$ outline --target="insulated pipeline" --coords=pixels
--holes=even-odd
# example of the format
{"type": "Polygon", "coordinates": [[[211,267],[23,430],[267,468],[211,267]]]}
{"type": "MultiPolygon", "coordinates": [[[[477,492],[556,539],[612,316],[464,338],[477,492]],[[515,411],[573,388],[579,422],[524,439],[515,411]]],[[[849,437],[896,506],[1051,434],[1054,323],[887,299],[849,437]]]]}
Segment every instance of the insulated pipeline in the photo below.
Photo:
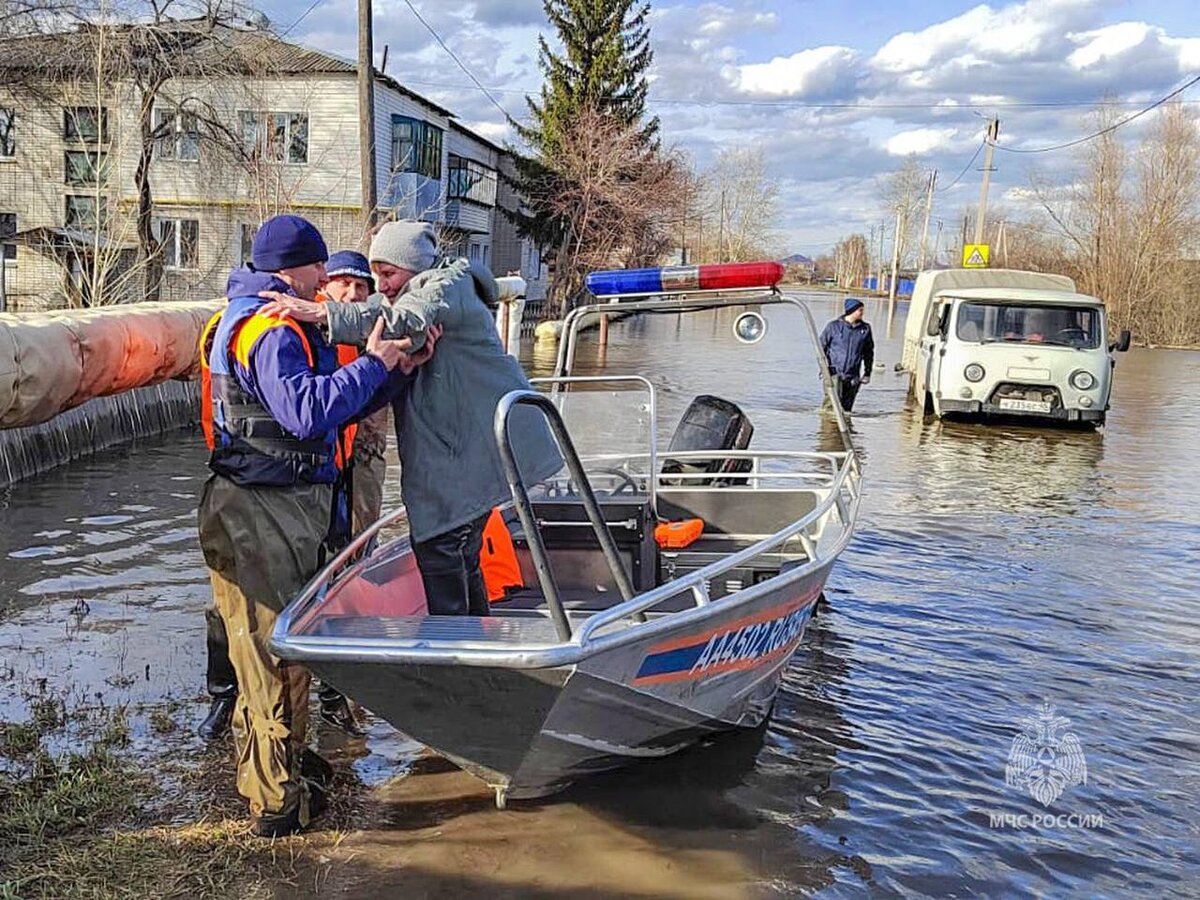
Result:
{"type": "Polygon", "coordinates": [[[40,424],[89,400],[171,380],[195,378],[199,370],[199,338],[206,321],[223,305],[223,299],[202,302],[146,303],[85,310],[63,310],[40,313],[0,314],[0,430],[40,424]]]}

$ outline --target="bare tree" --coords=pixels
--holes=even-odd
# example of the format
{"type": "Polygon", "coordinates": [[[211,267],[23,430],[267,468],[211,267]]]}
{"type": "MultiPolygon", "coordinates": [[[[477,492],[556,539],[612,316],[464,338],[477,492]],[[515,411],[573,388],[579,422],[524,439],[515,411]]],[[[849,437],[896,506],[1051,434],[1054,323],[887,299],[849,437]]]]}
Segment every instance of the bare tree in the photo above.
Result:
{"type": "MultiPolygon", "coordinates": [[[[1047,220],[1045,228],[1050,234],[1041,246],[1056,245],[1061,255],[1058,269],[1074,276],[1081,290],[1105,299],[1116,327],[1130,328],[1151,342],[1178,344],[1200,342],[1200,310],[1192,300],[1197,272],[1193,259],[1200,245],[1200,142],[1195,115],[1177,103],[1159,109],[1152,132],[1135,148],[1125,146],[1118,131],[1109,131],[1088,144],[1080,158],[1080,169],[1068,183],[1060,185],[1042,176],[1033,176],[1034,191],[1047,220]]],[[[1099,113],[1096,124],[1101,128],[1116,121],[1118,112],[1108,107],[1099,113]]]]}
{"type": "Polygon", "coordinates": [[[890,174],[884,185],[882,194],[884,210],[889,220],[895,220],[898,225],[895,235],[897,245],[900,268],[907,268],[912,261],[911,256],[920,239],[918,233],[928,176],[914,156],[908,156],[901,168],[890,174]]]}
{"type": "Polygon", "coordinates": [[[622,124],[616,117],[587,109],[566,128],[549,166],[560,188],[550,196],[550,209],[568,223],[562,243],[552,250],[555,266],[553,298],[565,312],[582,293],[585,274],[594,269],[643,264],[657,260],[671,244],[685,169],[677,156],[646,145],[637,129],[622,124]]]}
{"type": "Polygon", "coordinates": [[[834,248],[834,270],[833,275],[838,285],[844,288],[850,288],[857,285],[869,274],[870,262],[870,251],[866,236],[859,232],[839,241],[834,248]]]}
{"type": "Polygon", "coordinates": [[[702,232],[700,261],[745,261],[776,255],[778,241],[777,227],[779,200],[777,181],[767,172],[765,153],[761,147],[743,146],[726,149],[701,177],[697,212],[702,232]]]}

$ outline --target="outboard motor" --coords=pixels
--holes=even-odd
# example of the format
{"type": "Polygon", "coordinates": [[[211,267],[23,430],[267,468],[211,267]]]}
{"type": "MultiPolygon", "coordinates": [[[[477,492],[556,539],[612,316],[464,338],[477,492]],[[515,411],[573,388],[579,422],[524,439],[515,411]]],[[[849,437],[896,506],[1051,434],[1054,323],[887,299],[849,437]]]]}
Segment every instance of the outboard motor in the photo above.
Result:
{"type": "MultiPolygon", "coordinates": [[[[748,472],[752,469],[752,461],[747,459],[716,458],[707,460],[697,459],[682,461],[668,458],[671,451],[724,450],[744,450],[748,448],[753,434],[753,426],[744,412],[735,403],[710,395],[700,395],[695,398],[685,412],[671,439],[663,466],[663,473],[727,473],[732,474],[748,472]]],[[[676,485],[725,485],[734,483],[740,479],[726,478],[703,481],[699,479],[664,479],[664,483],[676,485]]]]}

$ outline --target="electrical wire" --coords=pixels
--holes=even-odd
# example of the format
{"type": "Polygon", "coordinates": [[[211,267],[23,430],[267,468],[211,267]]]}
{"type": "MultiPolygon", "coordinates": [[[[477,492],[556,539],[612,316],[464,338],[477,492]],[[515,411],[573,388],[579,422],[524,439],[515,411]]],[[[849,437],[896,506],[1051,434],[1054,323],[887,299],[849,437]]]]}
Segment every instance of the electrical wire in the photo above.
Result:
{"type": "Polygon", "coordinates": [[[1165,96],[1135,113],[1120,120],[1092,134],[1068,142],[1041,148],[1019,148],[1007,147],[996,144],[996,149],[1007,152],[1028,154],[1052,152],[1076,146],[1110,133],[1157,108],[1194,85],[1200,82],[1200,75],[1197,75],[1181,86],[1165,96]]]}
{"type": "Polygon", "coordinates": [[[278,34],[281,38],[287,35],[303,21],[308,15],[312,13],[315,9],[324,0],[314,0],[303,13],[285,29],[278,34]]]}
{"type": "MultiPolygon", "coordinates": [[[[936,109],[948,112],[969,111],[976,108],[999,109],[1052,109],[1097,108],[1107,106],[1133,106],[1145,102],[1132,100],[1046,101],[1018,101],[978,104],[945,105],[944,101],[935,103],[835,103],[815,102],[782,98],[773,100],[700,99],[661,97],[650,95],[646,101],[653,105],[761,107],[785,107],[803,109],[872,110],[936,109]]],[[[404,79],[405,84],[449,90],[473,89],[472,85],[410,79],[404,79]]],[[[486,90],[496,94],[507,94],[523,96],[537,93],[541,88],[510,88],[490,87],[486,90]]],[[[1188,103],[1200,103],[1200,101],[1181,101],[1188,103]]]]}
{"type": "Polygon", "coordinates": [[[940,194],[949,190],[962,179],[971,168],[977,158],[984,147],[986,142],[981,142],[977,148],[974,154],[963,169],[954,180],[944,187],[936,190],[934,194],[940,194]]]}
{"type": "Polygon", "coordinates": [[[512,118],[508,112],[499,102],[488,88],[483,85],[455,54],[435,30],[424,18],[410,0],[404,0],[405,4],[446,53],[473,83],[504,116],[507,120],[512,118]]]}

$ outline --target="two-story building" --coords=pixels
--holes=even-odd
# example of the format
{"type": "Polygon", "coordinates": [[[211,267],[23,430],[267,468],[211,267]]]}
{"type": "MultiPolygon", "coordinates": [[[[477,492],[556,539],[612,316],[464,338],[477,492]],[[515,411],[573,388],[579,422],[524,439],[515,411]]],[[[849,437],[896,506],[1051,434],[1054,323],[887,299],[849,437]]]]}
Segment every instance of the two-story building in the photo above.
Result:
{"type": "MultiPolygon", "coordinates": [[[[21,310],[141,300],[156,280],[162,300],[220,296],[230,269],[246,259],[258,222],[285,209],[309,217],[322,231],[331,249],[365,247],[360,148],[361,123],[355,65],[334,56],[285,42],[265,32],[187,21],[171,24],[189,38],[189,65],[147,91],[144,71],[121,77],[124,55],[107,65],[99,56],[140,27],[96,28],[7,42],[0,65],[0,191],[0,233],[5,261],[4,295],[9,309],[21,310]]],[[[499,176],[508,152],[460,124],[449,111],[376,70],[374,74],[374,134],[379,218],[423,218],[438,224],[446,249],[493,267],[498,274],[531,266],[539,254],[518,237],[497,206],[505,189],[499,176]],[[498,235],[505,249],[500,260],[494,255],[498,235]]],[[[535,291],[541,288],[540,271],[523,272],[535,291]]]]}

